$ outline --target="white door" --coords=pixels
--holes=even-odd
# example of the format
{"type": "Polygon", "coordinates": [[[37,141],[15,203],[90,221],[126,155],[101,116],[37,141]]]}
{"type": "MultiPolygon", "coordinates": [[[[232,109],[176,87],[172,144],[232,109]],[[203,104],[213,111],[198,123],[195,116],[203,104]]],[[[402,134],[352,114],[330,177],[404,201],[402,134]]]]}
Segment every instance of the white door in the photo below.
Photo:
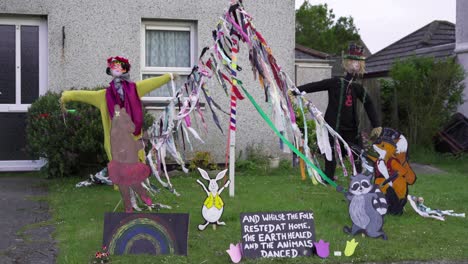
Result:
{"type": "Polygon", "coordinates": [[[45,93],[47,85],[47,63],[48,59],[47,36],[47,20],[43,17],[4,17],[0,17],[0,140],[0,171],[19,171],[35,170],[41,167],[44,162],[36,160],[26,152],[26,113],[29,106],[41,95],[45,93]]]}

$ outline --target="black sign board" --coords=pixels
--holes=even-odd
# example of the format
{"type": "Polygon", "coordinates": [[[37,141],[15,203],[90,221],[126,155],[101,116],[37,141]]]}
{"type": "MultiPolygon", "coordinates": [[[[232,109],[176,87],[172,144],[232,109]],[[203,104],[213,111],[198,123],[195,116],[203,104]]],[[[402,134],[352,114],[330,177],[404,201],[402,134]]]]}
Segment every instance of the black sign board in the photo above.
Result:
{"type": "Polygon", "coordinates": [[[257,258],[261,257],[266,258],[287,257],[294,258],[300,256],[309,256],[312,254],[313,242],[315,242],[314,219],[312,211],[300,211],[298,212],[275,212],[253,213],[241,213],[242,243],[243,256],[250,258],[257,258]]]}

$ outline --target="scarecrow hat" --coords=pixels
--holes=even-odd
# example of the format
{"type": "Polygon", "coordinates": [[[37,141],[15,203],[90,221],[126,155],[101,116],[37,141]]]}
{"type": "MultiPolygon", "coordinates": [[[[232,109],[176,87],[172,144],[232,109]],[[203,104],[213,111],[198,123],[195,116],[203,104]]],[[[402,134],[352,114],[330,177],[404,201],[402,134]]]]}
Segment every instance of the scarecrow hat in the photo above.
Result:
{"type": "Polygon", "coordinates": [[[357,45],[356,43],[352,43],[349,45],[348,54],[343,55],[344,60],[345,59],[354,60],[361,60],[361,61],[365,60],[365,57],[363,56],[364,48],[363,46],[357,45]]]}
{"type": "Polygon", "coordinates": [[[110,67],[113,65],[111,64],[117,63],[121,64],[122,68],[129,72],[131,67],[131,64],[130,64],[128,59],[124,57],[118,56],[114,56],[116,57],[109,57],[107,60],[107,69],[106,71],[109,75],[110,73],[110,67]]]}

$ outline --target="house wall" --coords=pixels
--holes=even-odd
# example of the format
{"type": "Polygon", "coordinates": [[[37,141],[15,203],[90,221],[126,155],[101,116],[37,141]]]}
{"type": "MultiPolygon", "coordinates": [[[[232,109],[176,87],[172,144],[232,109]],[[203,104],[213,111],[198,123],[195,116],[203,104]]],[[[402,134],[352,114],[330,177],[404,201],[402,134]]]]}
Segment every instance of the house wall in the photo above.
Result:
{"type": "MultiPolygon", "coordinates": [[[[49,57],[48,70],[49,90],[58,91],[72,88],[93,87],[107,84],[111,78],[105,74],[106,59],[111,56],[122,55],[128,57],[132,64],[131,77],[135,80],[140,80],[141,42],[140,29],[142,19],[188,20],[195,21],[197,28],[198,52],[205,46],[212,45],[211,33],[225,9],[228,2],[216,0],[185,0],[171,1],[155,0],[151,1],[143,0],[125,1],[119,0],[85,1],[65,0],[58,1],[48,0],[3,0],[0,4],[0,16],[37,15],[47,16],[49,57]]],[[[270,45],[278,63],[287,74],[294,78],[295,13],[293,0],[257,0],[244,2],[245,9],[253,16],[256,26],[270,45]]],[[[268,148],[278,151],[278,140],[267,126],[247,99],[238,103],[237,126],[237,151],[244,149],[249,143],[262,142],[268,148]]],[[[201,133],[207,144],[194,144],[195,151],[209,151],[216,157],[218,162],[223,162],[226,145],[228,122],[228,116],[221,116],[221,123],[224,129],[224,135],[220,133],[211,120],[211,113],[204,111],[208,127],[208,134],[201,133]]],[[[245,69],[240,75],[246,87],[257,100],[264,109],[268,109],[264,99],[263,91],[252,78],[246,46],[242,44],[238,64],[245,69]]],[[[228,109],[230,101],[213,81],[209,86],[210,92],[218,103],[228,109]]],[[[201,123],[197,130],[201,132],[201,123]]]]}
{"type": "Polygon", "coordinates": [[[466,15],[468,12],[468,1],[461,0],[457,0],[456,5],[456,44],[455,51],[457,55],[458,62],[462,65],[467,73],[464,83],[465,83],[464,98],[467,101],[459,107],[458,111],[468,117],[468,18],[466,15]]]}
{"type": "MultiPolygon", "coordinates": [[[[296,85],[298,86],[312,82],[314,82],[329,78],[331,78],[332,68],[327,60],[319,60],[315,61],[304,62],[296,61],[295,68],[296,66],[296,85]]],[[[328,96],[326,91],[322,92],[318,92],[305,95],[311,101],[324,113],[328,104],[328,96]]]]}

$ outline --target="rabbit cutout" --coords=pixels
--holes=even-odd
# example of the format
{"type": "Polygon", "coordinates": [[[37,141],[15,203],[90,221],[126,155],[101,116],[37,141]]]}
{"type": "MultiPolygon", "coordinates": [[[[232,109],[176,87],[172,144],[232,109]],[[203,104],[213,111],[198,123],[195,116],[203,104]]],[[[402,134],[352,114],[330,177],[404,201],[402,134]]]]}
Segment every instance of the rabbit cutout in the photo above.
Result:
{"type": "Polygon", "coordinates": [[[197,183],[199,183],[202,187],[206,193],[207,197],[204,202],[202,209],[202,215],[205,220],[205,224],[198,225],[198,229],[201,231],[205,229],[210,223],[218,225],[225,225],[225,223],[219,221],[222,215],[224,207],[224,203],[220,196],[222,192],[225,188],[229,186],[230,182],[229,180],[225,183],[223,187],[219,188],[218,181],[224,177],[228,169],[219,172],[215,179],[211,179],[206,171],[200,168],[198,168],[201,175],[204,179],[209,181],[208,190],[205,186],[201,181],[197,179],[197,183]]]}

